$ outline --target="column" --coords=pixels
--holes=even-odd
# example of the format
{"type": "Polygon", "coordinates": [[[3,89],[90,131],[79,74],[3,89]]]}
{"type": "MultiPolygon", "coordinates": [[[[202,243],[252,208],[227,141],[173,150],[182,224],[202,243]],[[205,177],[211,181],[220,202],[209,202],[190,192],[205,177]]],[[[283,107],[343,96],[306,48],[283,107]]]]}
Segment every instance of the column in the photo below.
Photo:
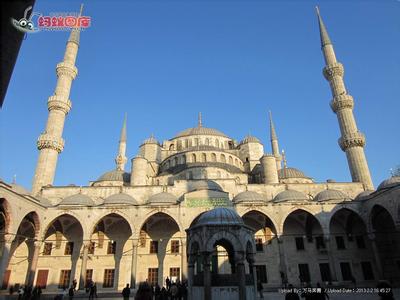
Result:
{"type": "Polygon", "coordinates": [[[282,281],[285,281],[281,283],[284,283],[288,281],[287,275],[286,260],[284,251],[283,246],[283,237],[282,235],[278,235],[277,237],[278,249],[280,259],[279,266],[280,271],[283,276],[282,278],[282,275],[280,276],[282,281]]]}
{"type": "Polygon", "coordinates": [[[182,238],[181,241],[181,265],[182,269],[181,280],[183,281],[187,279],[187,271],[188,266],[187,261],[187,255],[186,242],[186,238],[182,238]]]}
{"type": "Polygon", "coordinates": [[[246,300],[246,278],[244,261],[245,260],[241,259],[236,262],[236,269],[238,282],[239,292],[239,300],[246,300]]]}
{"type": "Polygon", "coordinates": [[[192,257],[194,256],[190,256],[189,258],[188,269],[188,299],[192,299],[192,291],[194,279],[194,272],[195,262],[195,258],[192,257]]]}
{"type": "Polygon", "coordinates": [[[1,258],[0,259],[0,285],[4,284],[3,283],[4,274],[8,266],[9,261],[10,257],[10,253],[12,244],[12,236],[10,235],[4,235],[4,244],[1,258]]]}
{"type": "Polygon", "coordinates": [[[79,290],[84,290],[85,288],[86,273],[87,267],[88,253],[91,242],[90,241],[88,242],[84,242],[83,244],[83,248],[82,261],[80,278],[79,283],[79,290]]]}
{"type": "Polygon", "coordinates": [[[204,252],[203,255],[203,263],[204,289],[204,300],[210,300],[212,299],[211,280],[211,273],[210,268],[211,264],[210,257],[212,253],[206,252],[204,252]]]}
{"type": "Polygon", "coordinates": [[[131,273],[131,284],[130,282],[131,289],[135,289],[136,287],[136,280],[137,262],[137,255],[138,245],[138,241],[135,237],[132,242],[132,246],[133,246],[132,250],[132,254],[131,273]]]}
{"type": "Polygon", "coordinates": [[[368,237],[371,242],[372,249],[374,256],[376,265],[378,272],[378,279],[383,279],[383,270],[379,253],[379,251],[376,244],[376,237],[375,233],[370,233],[369,232],[368,237]]]}
{"type": "Polygon", "coordinates": [[[257,298],[257,294],[258,290],[257,288],[258,283],[256,269],[254,262],[254,257],[249,257],[251,258],[248,258],[249,267],[250,271],[252,274],[254,290],[254,294],[257,298]]]}
{"type": "Polygon", "coordinates": [[[33,248],[33,253],[29,266],[27,280],[27,285],[32,286],[34,282],[37,266],[39,256],[40,252],[41,244],[43,244],[39,241],[34,241],[33,245],[34,249],[33,248]]]}
{"type": "Polygon", "coordinates": [[[337,281],[337,277],[336,266],[334,257],[331,244],[331,240],[330,236],[325,236],[325,242],[327,250],[329,262],[331,269],[331,281],[337,281]]]}

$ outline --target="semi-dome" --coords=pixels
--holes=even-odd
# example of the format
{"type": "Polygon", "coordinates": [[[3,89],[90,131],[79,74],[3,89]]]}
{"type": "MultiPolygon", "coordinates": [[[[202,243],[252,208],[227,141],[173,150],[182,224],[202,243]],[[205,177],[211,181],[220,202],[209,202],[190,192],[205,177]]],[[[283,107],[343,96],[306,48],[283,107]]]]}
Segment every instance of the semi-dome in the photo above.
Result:
{"type": "Polygon", "coordinates": [[[266,202],[265,201],[264,197],[260,194],[256,192],[252,191],[245,191],[238,194],[234,197],[232,201],[235,203],[249,202],[253,203],[258,202],[256,203],[264,202],[266,202]]]}
{"type": "Polygon", "coordinates": [[[378,191],[379,190],[386,188],[389,188],[397,185],[400,184],[400,176],[393,176],[383,181],[382,182],[378,187],[378,191]]]}
{"type": "Polygon", "coordinates": [[[85,195],[79,193],[71,196],[69,196],[63,199],[58,205],[61,206],[77,205],[84,206],[94,206],[95,204],[94,202],[89,196],[85,195]]]}
{"type": "Polygon", "coordinates": [[[223,190],[220,185],[215,182],[211,180],[195,180],[190,182],[189,183],[189,191],[208,190],[223,191],[223,190]]]}
{"type": "Polygon", "coordinates": [[[128,205],[136,205],[138,204],[136,200],[132,197],[128,195],[123,193],[118,193],[120,194],[115,194],[110,196],[105,199],[103,205],[113,205],[117,204],[128,205]]]}
{"type": "Polygon", "coordinates": [[[281,192],[275,196],[273,202],[278,203],[278,202],[295,201],[307,201],[309,200],[307,196],[304,194],[298,191],[292,190],[286,190],[282,192],[281,192]]]}
{"type": "Polygon", "coordinates": [[[326,190],[322,191],[315,196],[313,200],[319,202],[332,200],[341,201],[348,199],[349,197],[347,196],[342,192],[338,190],[332,189],[328,189],[330,190],[326,190]]]}
{"type": "Polygon", "coordinates": [[[163,192],[151,196],[147,201],[147,204],[153,205],[157,205],[162,204],[160,205],[176,204],[177,202],[177,198],[173,195],[169,193],[165,192],[163,192]]]}
{"type": "Polygon", "coordinates": [[[113,181],[130,182],[130,173],[128,173],[122,170],[114,170],[107,172],[100,176],[97,180],[98,181],[113,181]]]}
{"type": "Polygon", "coordinates": [[[261,142],[258,138],[254,136],[249,135],[245,137],[240,143],[240,144],[251,143],[261,143],[261,142]]]}
{"type": "Polygon", "coordinates": [[[219,207],[220,208],[215,208],[209,211],[202,214],[199,218],[195,224],[195,226],[210,225],[244,225],[244,223],[242,219],[235,210],[229,208],[219,207]]]}
{"type": "Polygon", "coordinates": [[[286,167],[279,170],[278,169],[278,173],[279,179],[296,178],[308,178],[306,179],[310,178],[307,176],[301,171],[295,168],[290,167],[286,167]]]}
{"type": "Polygon", "coordinates": [[[211,128],[204,127],[200,126],[197,127],[189,128],[182,131],[178,133],[175,137],[176,138],[194,135],[209,135],[218,136],[227,137],[225,134],[218,130],[211,128]]]}
{"type": "Polygon", "coordinates": [[[373,190],[367,190],[365,191],[364,191],[360,193],[356,196],[354,200],[359,201],[361,201],[367,198],[370,194],[374,192],[373,190]]]}

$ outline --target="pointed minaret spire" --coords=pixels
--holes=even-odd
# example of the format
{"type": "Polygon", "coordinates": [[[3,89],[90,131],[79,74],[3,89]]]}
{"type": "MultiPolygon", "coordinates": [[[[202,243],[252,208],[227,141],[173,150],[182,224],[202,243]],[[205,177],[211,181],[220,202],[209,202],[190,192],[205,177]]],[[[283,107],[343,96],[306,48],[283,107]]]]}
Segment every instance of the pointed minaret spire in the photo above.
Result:
{"type": "MultiPolygon", "coordinates": [[[[72,29],[69,37],[68,42],[73,42],[77,44],[79,47],[80,35],[80,31],[81,31],[80,27],[76,27],[72,29]]],[[[79,15],[79,17],[82,16],[83,8],[83,6],[85,5],[81,4],[79,15]]]]}
{"type": "Polygon", "coordinates": [[[79,43],[79,32],[78,28],[73,28],[67,43],[63,61],[56,66],[56,72],[58,78],[54,94],[49,97],[47,104],[49,112],[46,127],[44,131],[39,137],[37,141],[37,146],[39,151],[39,156],[33,181],[32,190],[32,194],[38,194],[43,186],[52,185],[54,180],[58,156],[64,150],[64,141],[62,137],[63,130],[66,116],[70,110],[72,105],[69,98],[71,89],[72,81],[76,78],[78,71],[75,65],[79,43]]]}
{"type": "Polygon", "coordinates": [[[353,182],[359,182],[363,183],[365,189],[374,189],[367,162],[364,151],[365,141],[365,136],[358,129],[353,113],[354,101],[352,96],[348,94],[345,85],[343,78],[344,74],[344,68],[342,64],[337,62],[333,46],[330,40],[326,29],[323,22],[318,7],[317,12],[320,32],[322,49],[326,65],[323,70],[323,74],[327,81],[329,82],[333,98],[330,104],[333,111],[337,116],[341,133],[339,141],[339,146],[346,154],[351,175],[353,182]]]}
{"type": "Polygon", "coordinates": [[[198,126],[199,128],[202,127],[202,114],[200,111],[198,114],[198,126]]]}
{"type": "Polygon", "coordinates": [[[270,137],[272,152],[276,159],[277,169],[280,170],[281,168],[281,164],[282,158],[280,154],[279,149],[278,139],[276,133],[275,128],[272,117],[272,113],[273,112],[269,111],[269,117],[270,133],[270,137]]]}
{"type": "Polygon", "coordinates": [[[122,129],[121,128],[121,133],[119,143],[118,154],[115,159],[116,165],[116,169],[122,171],[124,170],[126,162],[127,162],[126,153],[126,127],[127,117],[125,113],[125,116],[122,129]]]}
{"type": "Polygon", "coordinates": [[[320,36],[321,43],[321,47],[323,47],[329,44],[332,44],[325,26],[323,22],[322,18],[320,14],[319,8],[320,7],[316,6],[316,10],[319,24],[320,36]]]}

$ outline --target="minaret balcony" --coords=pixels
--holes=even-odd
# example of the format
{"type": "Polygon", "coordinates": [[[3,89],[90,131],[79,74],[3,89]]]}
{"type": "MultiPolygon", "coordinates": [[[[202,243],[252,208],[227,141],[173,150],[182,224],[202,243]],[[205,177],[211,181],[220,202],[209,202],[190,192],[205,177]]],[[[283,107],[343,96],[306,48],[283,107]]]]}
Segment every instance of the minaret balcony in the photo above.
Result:
{"type": "Polygon", "coordinates": [[[338,62],[335,62],[324,67],[323,72],[323,74],[326,79],[326,80],[330,81],[336,76],[338,76],[343,77],[344,73],[344,68],[342,64],[338,62]]]}
{"type": "Polygon", "coordinates": [[[358,131],[359,132],[350,133],[343,136],[338,140],[339,145],[342,150],[342,151],[346,151],[348,148],[355,147],[364,147],[366,143],[366,139],[364,134],[363,133],[358,131]]]}
{"type": "Polygon", "coordinates": [[[348,95],[339,95],[335,97],[330,103],[331,108],[333,111],[335,113],[340,110],[348,108],[349,109],[353,109],[354,105],[354,101],[352,96],[348,95]]]}
{"type": "Polygon", "coordinates": [[[78,70],[74,65],[66,63],[67,62],[61,62],[57,64],[56,68],[57,76],[64,75],[70,76],[73,79],[75,79],[78,73],[78,70]]]}
{"type": "Polygon", "coordinates": [[[37,143],[38,150],[47,149],[52,149],[60,153],[63,151],[64,147],[64,140],[60,137],[56,137],[46,133],[44,133],[39,136],[37,143]]]}
{"type": "Polygon", "coordinates": [[[50,96],[48,99],[48,109],[49,111],[54,110],[60,110],[64,112],[66,115],[69,112],[72,106],[72,102],[68,99],[64,100],[66,99],[53,95],[55,96],[50,96]]]}

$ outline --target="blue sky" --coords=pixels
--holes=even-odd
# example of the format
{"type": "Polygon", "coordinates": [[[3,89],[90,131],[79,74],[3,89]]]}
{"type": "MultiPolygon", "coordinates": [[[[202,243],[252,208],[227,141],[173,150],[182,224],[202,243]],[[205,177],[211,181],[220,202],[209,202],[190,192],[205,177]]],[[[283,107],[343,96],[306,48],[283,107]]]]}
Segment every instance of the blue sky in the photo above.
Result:
{"type": "MultiPolygon", "coordinates": [[[[128,158],[134,157],[141,142],[153,133],[161,141],[172,137],[179,131],[196,125],[198,111],[203,112],[203,126],[217,128],[238,141],[249,133],[260,138],[269,152],[268,110],[272,110],[281,148],[285,149],[289,166],[297,167],[319,182],[331,178],[340,181],[351,181],[345,156],[338,146],[339,129],[336,117],[328,106],[331,96],[329,86],[322,75],[323,59],[320,49],[318,29],[314,6],[319,5],[339,61],[345,65],[345,82],[349,92],[355,98],[355,114],[359,128],[367,137],[366,153],[375,186],[390,175],[389,169],[400,163],[399,115],[400,75],[400,2],[396,0],[354,1],[86,1],[84,10],[92,19],[92,27],[83,32],[77,62],[79,73],[72,86],[71,99],[74,105],[67,118],[63,137],[66,143],[64,152],[59,156],[55,185],[73,184],[84,185],[115,167],[114,160],[124,113],[128,113],[128,158]]],[[[30,189],[37,159],[36,140],[45,127],[47,116],[47,98],[53,94],[56,82],[55,67],[62,59],[69,32],[41,32],[28,35],[22,46],[0,117],[0,177],[9,182],[16,174],[18,183],[30,189]]],[[[79,10],[80,1],[38,1],[34,10],[46,14],[79,10]]]]}

